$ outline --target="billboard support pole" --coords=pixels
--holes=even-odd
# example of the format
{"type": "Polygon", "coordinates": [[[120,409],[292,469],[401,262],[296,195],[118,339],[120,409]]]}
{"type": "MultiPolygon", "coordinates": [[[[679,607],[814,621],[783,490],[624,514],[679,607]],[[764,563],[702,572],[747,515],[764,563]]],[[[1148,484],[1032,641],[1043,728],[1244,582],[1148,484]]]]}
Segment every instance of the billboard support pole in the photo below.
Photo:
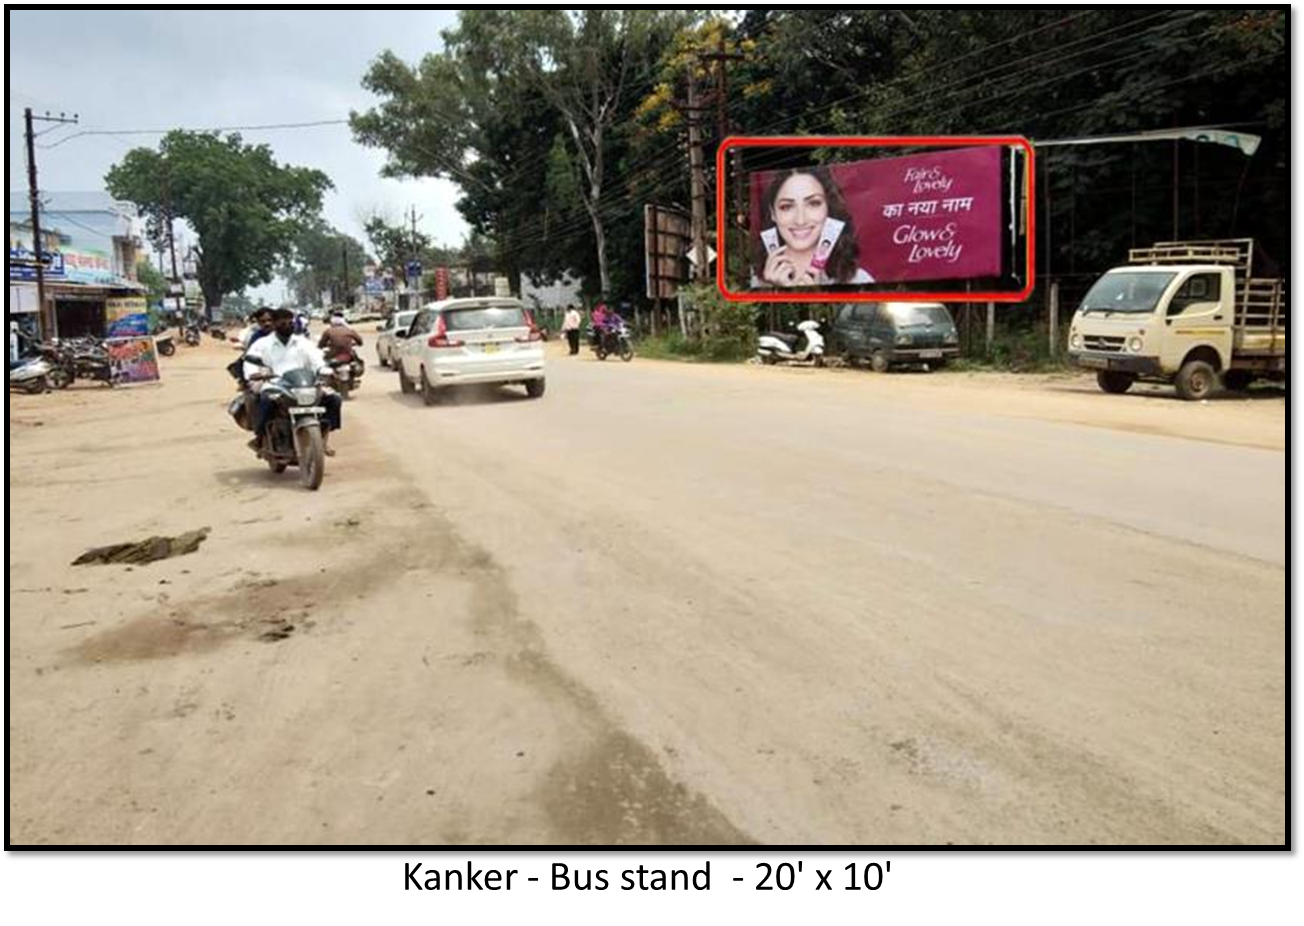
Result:
{"type": "Polygon", "coordinates": [[[993,349],[995,320],[995,302],[990,300],[987,305],[985,340],[985,349],[986,355],[990,357],[993,349]]]}

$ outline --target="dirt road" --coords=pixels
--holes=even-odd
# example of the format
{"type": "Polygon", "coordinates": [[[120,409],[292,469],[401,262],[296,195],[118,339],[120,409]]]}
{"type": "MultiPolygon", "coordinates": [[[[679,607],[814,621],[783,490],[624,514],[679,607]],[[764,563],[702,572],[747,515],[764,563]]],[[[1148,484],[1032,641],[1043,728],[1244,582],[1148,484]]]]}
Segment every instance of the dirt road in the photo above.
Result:
{"type": "Polygon", "coordinates": [[[260,468],[225,415],[227,351],[209,344],[166,361],[163,387],[10,397],[10,825],[14,843],[1282,843],[1285,831],[1285,401],[1279,397],[1182,403],[1165,396],[1104,396],[1083,380],[714,367],[551,357],[548,395],[534,402],[508,390],[427,409],[376,366],[351,403],[320,493],[260,468]],[[198,552],[145,566],[68,566],[86,547],[211,526],[198,552]]]}

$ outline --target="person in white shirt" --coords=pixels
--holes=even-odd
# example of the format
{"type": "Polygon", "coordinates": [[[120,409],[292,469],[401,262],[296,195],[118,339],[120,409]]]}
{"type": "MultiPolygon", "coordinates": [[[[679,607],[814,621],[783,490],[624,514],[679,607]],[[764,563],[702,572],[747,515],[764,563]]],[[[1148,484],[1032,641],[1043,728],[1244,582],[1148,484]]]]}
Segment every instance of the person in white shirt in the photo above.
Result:
{"type": "MultiPolygon", "coordinates": [[[[267,375],[278,376],[295,369],[308,369],[317,374],[330,370],[322,353],[306,336],[294,334],[295,320],[294,313],[287,309],[279,309],[272,313],[273,330],[271,335],[258,338],[245,353],[244,378],[258,397],[252,423],[255,436],[249,445],[254,449],[260,449],[265,430],[273,409],[272,402],[265,400],[261,393],[267,375]]],[[[325,442],[331,432],[341,428],[341,400],[337,394],[325,393],[322,403],[326,410],[326,428],[322,435],[325,442]]],[[[333,456],[335,452],[327,446],[325,454],[333,456]]]]}
{"type": "Polygon", "coordinates": [[[570,356],[579,354],[580,336],[580,331],[582,324],[581,315],[572,303],[567,308],[561,330],[566,335],[570,356]]]}

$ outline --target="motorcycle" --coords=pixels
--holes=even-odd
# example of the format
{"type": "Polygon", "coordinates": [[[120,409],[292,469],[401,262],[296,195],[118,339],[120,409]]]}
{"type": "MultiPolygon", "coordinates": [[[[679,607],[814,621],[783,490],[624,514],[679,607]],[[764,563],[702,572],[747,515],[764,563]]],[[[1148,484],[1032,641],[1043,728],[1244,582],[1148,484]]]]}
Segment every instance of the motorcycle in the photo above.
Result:
{"type": "Polygon", "coordinates": [[[589,327],[589,339],[591,347],[599,360],[605,360],[608,355],[618,355],[625,363],[633,359],[634,354],[629,327],[622,321],[615,325],[605,326],[600,329],[589,327]]]}
{"type": "Polygon", "coordinates": [[[50,391],[50,376],[51,368],[49,362],[42,357],[31,357],[18,361],[9,368],[9,389],[31,394],[40,394],[50,391]]]}
{"type": "Polygon", "coordinates": [[[47,377],[50,386],[55,389],[65,389],[75,380],[77,371],[75,360],[71,352],[62,345],[58,340],[43,343],[40,348],[40,356],[50,367],[47,377]]]}
{"type": "Polygon", "coordinates": [[[199,326],[194,324],[189,324],[184,329],[183,337],[184,343],[188,346],[198,346],[201,342],[201,332],[199,326]]]}
{"type": "Polygon", "coordinates": [[[769,332],[760,336],[757,347],[757,358],[760,362],[768,365],[780,362],[800,364],[811,364],[817,367],[823,367],[825,342],[819,330],[819,322],[807,320],[797,324],[797,334],[790,335],[778,332],[769,332]]]}
{"type": "Polygon", "coordinates": [[[352,392],[359,387],[366,366],[355,350],[350,356],[341,356],[327,361],[331,368],[334,381],[334,388],[339,394],[342,400],[347,400],[352,392]]]}
{"type": "Polygon", "coordinates": [[[211,325],[208,330],[210,337],[217,340],[226,340],[226,335],[225,331],[223,328],[216,325],[211,325]]]}
{"type": "Polygon", "coordinates": [[[175,354],[176,349],[175,342],[172,335],[168,334],[159,334],[154,337],[155,345],[157,353],[162,356],[171,356],[175,354]]]}
{"type": "MultiPolygon", "coordinates": [[[[255,376],[265,381],[261,395],[274,400],[274,408],[255,453],[276,473],[282,473],[289,466],[298,466],[301,485],[311,490],[318,489],[324,477],[325,453],[322,425],[326,410],[322,403],[325,384],[312,370],[296,368],[278,377],[268,373],[255,376]]],[[[251,429],[246,396],[242,393],[233,400],[228,409],[236,423],[246,430],[251,429]]]]}
{"type": "Polygon", "coordinates": [[[71,340],[60,346],[70,354],[72,370],[75,378],[100,381],[112,386],[114,382],[113,372],[108,353],[102,342],[97,339],[88,337],[71,340]]]}

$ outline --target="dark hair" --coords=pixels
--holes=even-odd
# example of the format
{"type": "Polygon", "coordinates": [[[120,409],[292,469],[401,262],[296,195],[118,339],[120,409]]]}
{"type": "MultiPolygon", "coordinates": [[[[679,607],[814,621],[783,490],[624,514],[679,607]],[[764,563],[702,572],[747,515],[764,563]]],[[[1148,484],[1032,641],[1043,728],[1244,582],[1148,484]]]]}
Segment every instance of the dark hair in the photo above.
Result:
{"type": "Polygon", "coordinates": [[[826,263],[825,274],[838,283],[850,282],[858,270],[859,247],[853,219],[843,193],[826,166],[815,166],[787,169],[776,173],[763,196],[759,228],[754,230],[752,245],[757,278],[769,255],[760,236],[760,231],[773,223],[774,207],[781,187],[791,177],[803,174],[813,176],[825,192],[828,216],[843,221],[845,225],[837,242],[826,263]]]}
{"type": "Polygon", "coordinates": [[[273,320],[283,320],[285,319],[294,320],[295,314],[293,311],[287,308],[278,308],[272,312],[272,316],[273,320]]]}

